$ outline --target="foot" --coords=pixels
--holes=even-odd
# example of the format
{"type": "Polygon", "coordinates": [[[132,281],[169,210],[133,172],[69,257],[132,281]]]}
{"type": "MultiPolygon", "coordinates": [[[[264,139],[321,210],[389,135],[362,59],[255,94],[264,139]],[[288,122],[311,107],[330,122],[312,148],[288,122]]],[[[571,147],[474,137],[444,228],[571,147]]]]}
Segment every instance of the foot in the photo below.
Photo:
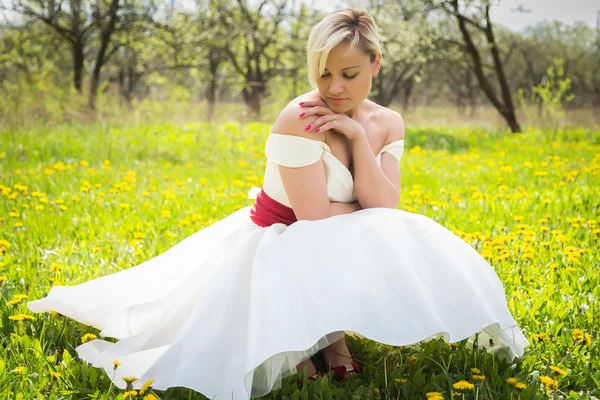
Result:
{"type": "Polygon", "coordinates": [[[316,368],[312,362],[313,361],[309,358],[302,362],[297,365],[297,376],[302,379],[304,369],[306,368],[306,373],[308,378],[314,377],[317,372],[316,368]]]}
{"type": "MultiPolygon", "coordinates": [[[[352,357],[345,343],[345,340],[342,339],[341,341],[322,349],[326,364],[332,369],[336,367],[350,364],[354,363],[352,357]]],[[[351,371],[347,371],[347,376],[352,376],[357,375],[360,371],[353,370],[351,371]]]]}

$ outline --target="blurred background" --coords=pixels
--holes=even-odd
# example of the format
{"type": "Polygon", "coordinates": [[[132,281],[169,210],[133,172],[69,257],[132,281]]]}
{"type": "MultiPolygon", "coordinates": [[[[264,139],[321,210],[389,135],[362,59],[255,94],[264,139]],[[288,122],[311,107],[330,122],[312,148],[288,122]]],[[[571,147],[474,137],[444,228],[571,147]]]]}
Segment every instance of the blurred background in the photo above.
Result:
{"type": "Polygon", "coordinates": [[[394,0],[348,1],[246,0],[0,0],[0,128],[97,122],[137,123],[141,122],[250,121],[274,122],[281,108],[294,97],[311,89],[307,83],[306,44],[311,27],[330,11],[348,6],[365,9],[372,14],[379,26],[384,60],[380,74],[374,78],[370,100],[401,112],[408,126],[477,126],[522,131],[532,128],[593,127],[600,123],[600,4],[594,1],[522,0],[394,0]]]}

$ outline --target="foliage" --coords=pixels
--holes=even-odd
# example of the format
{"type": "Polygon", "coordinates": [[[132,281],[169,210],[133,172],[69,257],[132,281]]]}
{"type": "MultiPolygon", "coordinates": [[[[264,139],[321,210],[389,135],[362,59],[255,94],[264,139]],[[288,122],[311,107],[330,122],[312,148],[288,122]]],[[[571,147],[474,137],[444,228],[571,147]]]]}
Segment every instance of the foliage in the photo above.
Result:
{"type": "Polygon", "coordinates": [[[538,117],[550,120],[556,122],[564,118],[565,113],[563,106],[574,99],[575,95],[569,92],[571,88],[571,79],[564,75],[563,59],[555,59],[554,64],[548,67],[545,75],[540,83],[533,87],[530,101],[525,100],[523,90],[519,90],[519,100],[524,108],[530,103],[538,108],[538,117]]]}
{"type": "MultiPolygon", "coordinates": [[[[346,337],[354,357],[365,366],[363,375],[341,383],[326,379],[297,388],[295,376],[287,377],[281,390],[267,395],[271,399],[422,399],[430,392],[438,392],[447,400],[459,392],[466,399],[546,399],[550,398],[591,399],[600,395],[600,347],[598,343],[599,252],[600,230],[600,129],[536,130],[509,137],[501,133],[476,130],[407,129],[406,155],[402,158],[402,209],[427,215],[460,236],[491,263],[504,285],[510,311],[531,343],[524,356],[509,363],[463,341],[452,346],[440,339],[418,345],[390,346],[351,336],[346,337]],[[462,379],[472,383],[475,389],[457,390],[462,379]],[[474,375],[485,376],[485,380],[477,381],[474,375]]],[[[139,264],[158,255],[195,232],[252,203],[247,197],[248,188],[260,185],[264,168],[264,147],[269,125],[228,123],[217,125],[201,124],[167,124],[46,127],[1,132],[0,175],[1,208],[0,267],[0,398],[124,399],[123,391],[116,389],[104,372],[76,359],[74,348],[98,331],[59,315],[37,314],[29,319],[25,302],[44,296],[52,286],[77,284],[139,264]]],[[[181,387],[154,393],[162,399],[205,398],[199,394],[181,387]]]]}

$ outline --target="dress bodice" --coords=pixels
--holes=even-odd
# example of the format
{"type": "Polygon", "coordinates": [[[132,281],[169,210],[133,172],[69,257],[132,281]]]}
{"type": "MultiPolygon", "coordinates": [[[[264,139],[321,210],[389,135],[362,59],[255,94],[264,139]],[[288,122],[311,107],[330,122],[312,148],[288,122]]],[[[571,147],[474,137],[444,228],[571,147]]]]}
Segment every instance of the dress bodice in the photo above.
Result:
{"type": "MultiPolygon", "coordinates": [[[[349,169],[339,160],[334,156],[328,144],[321,141],[298,136],[288,135],[271,132],[266,141],[265,150],[267,161],[262,189],[273,199],[291,208],[291,206],[283,186],[279,172],[278,165],[289,167],[300,167],[313,164],[320,159],[324,161],[327,183],[327,193],[330,201],[351,203],[357,200],[354,189],[354,181],[349,169]]],[[[382,152],[388,152],[400,161],[404,147],[404,140],[400,139],[385,145],[377,154],[376,159],[380,162],[382,152]]]]}

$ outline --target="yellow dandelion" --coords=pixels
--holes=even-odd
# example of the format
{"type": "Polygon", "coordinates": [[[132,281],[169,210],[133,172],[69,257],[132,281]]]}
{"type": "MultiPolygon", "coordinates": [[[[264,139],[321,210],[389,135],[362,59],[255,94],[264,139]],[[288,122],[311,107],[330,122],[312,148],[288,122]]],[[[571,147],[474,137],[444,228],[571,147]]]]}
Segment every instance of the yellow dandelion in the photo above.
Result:
{"type": "Polygon", "coordinates": [[[567,371],[564,370],[558,367],[550,365],[550,366],[548,367],[556,373],[564,376],[568,374],[567,371]]]}
{"type": "Polygon", "coordinates": [[[57,272],[62,270],[63,266],[62,265],[57,263],[53,263],[50,268],[50,271],[57,271],[57,272]]]}
{"type": "Polygon", "coordinates": [[[161,216],[165,218],[170,218],[172,216],[171,211],[167,210],[161,210],[161,216]]]}
{"type": "Polygon", "coordinates": [[[482,373],[481,372],[478,368],[471,368],[471,372],[474,374],[478,375],[482,373]]]}
{"type": "Polygon", "coordinates": [[[485,381],[486,377],[483,375],[473,375],[472,378],[474,381],[481,382],[485,381]]]}
{"type": "Polygon", "coordinates": [[[154,381],[154,379],[151,379],[145,383],[140,390],[140,395],[143,395],[150,387],[154,381]]]}
{"type": "Polygon", "coordinates": [[[134,382],[138,379],[135,377],[123,377],[122,380],[127,383],[129,384],[134,382]]]}
{"type": "Polygon", "coordinates": [[[51,375],[56,378],[59,379],[57,378],[61,377],[62,374],[59,372],[51,372],[51,375]]]}
{"type": "Polygon", "coordinates": [[[514,386],[516,388],[521,390],[527,387],[527,385],[521,382],[517,382],[514,386]]]}
{"type": "Polygon", "coordinates": [[[10,372],[12,372],[18,374],[22,374],[22,372],[27,368],[24,366],[19,366],[17,367],[10,372]]]}
{"type": "Polygon", "coordinates": [[[472,390],[474,389],[474,385],[471,383],[465,380],[461,380],[453,384],[453,387],[458,390],[472,390]]]}
{"type": "Polygon", "coordinates": [[[91,340],[95,340],[97,337],[97,336],[91,333],[86,333],[82,338],[82,343],[85,343],[91,340]]]}
{"type": "Polygon", "coordinates": [[[426,394],[426,398],[429,399],[435,398],[438,397],[443,398],[443,397],[442,393],[438,392],[427,392],[426,394]]]}
{"type": "Polygon", "coordinates": [[[8,280],[7,276],[3,275],[1,276],[0,277],[0,282],[4,282],[8,280]]]}
{"type": "Polygon", "coordinates": [[[158,400],[158,398],[152,394],[150,394],[146,395],[143,399],[144,400],[158,400]]]}
{"type": "Polygon", "coordinates": [[[517,378],[511,377],[509,378],[507,378],[506,381],[510,386],[514,386],[519,382],[517,378]]]}
{"type": "Polygon", "coordinates": [[[133,390],[129,391],[127,391],[123,394],[125,398],[131,398],[137,396],[137,391],[133,390]]]}
{"type": "Polygon", "coordinates": [[[585,333],[584,336],[586,343],[588,347],[591,347],[592,343],[592,339],[591,335],[590,335],[587,333],[585,333]]]}
{"type": "Polygon", "coordinates": [[[401,378],[395,378],[395,382],[399,384],[402,384],[406,382],[406,380],[401,378]]]}
{"type": "Polygon", "coordinates": [[[577,328],[573,331],[573,335],[574,339],[575,339],[579,340],[584,339],[584,334],[583,330],[577,328]]]}
{"type": "Polygon", "coordinates": [[[120,361],[116,360],[114,360],[113,363],[115,370],[118,366],[122,365],[120,361]]]}

